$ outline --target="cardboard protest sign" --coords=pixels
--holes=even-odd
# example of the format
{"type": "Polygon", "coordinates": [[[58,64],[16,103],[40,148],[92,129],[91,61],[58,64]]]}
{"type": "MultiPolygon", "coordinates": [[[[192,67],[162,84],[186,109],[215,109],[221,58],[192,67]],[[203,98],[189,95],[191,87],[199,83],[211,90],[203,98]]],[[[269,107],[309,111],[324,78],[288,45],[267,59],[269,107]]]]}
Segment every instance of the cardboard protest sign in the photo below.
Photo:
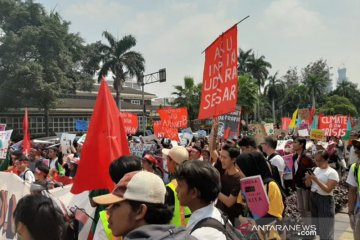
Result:
{"type": "Polygon", "coordinates": [[[138,116],[135,114],[133,114],[125,112],[121,112],[120,115],[121,119],[122,118],[125,130],[127,134],[136,134],[136,133],[138,129],[138,116]]]}
{"type": "Polygon", "coordinates": [[[155,121],[153,124],[154,133],[156,137],[161,138],[168,138],[172,140],[179,141],[178,130],[177,128],[173,128],[169,127],[163,125],[162,121],[155,121]]]}
{"type": "Polygon", "coordinates": [[[325,136],[332,136],[341,137],[345,135],[346,135],[347,124],[348,120],[348,116],[340,115],[336,115],[334,116],[320,116],[319,119],[319,129],[324,130],[325,132],[325,136]]]}
{"type": "Polygon", "coordinates": [[[5,131],[6,127],[6,124],[0,124],[0,131],[5,131]]]}
{"type": "Polygon", "coordinates": [[[6,157],[9,144],[13,130],[8,130],[6,131],[0,131],[0,159],[5,159],[6,157]]]}
{"type": "Polygon", "coordinates": [[[269,209],[269,200],[266,192],[265,191],[264,185],[262,179],[260,175],[256,175],[258,176],[247,177],[240,180],[241,192],[245,195],[245,199],[247,207],[249,208],[252,214],[254,219],[256,220],[266,215],[269,209]]]}
{"type": "Polygon", "coordinates": [[[282,156],[282,157],[284,160],[286,166],[285,167],[284,174],[288,174],[292,173],[293,163],[294,165],[293,158],[293,154],[289,154],[289,155],[282,156]]]}
{"type": "Polygon", "coordinates": [[[202,88],[201,101],[198,119],[203,119],[210,118],[226,114],[227,113],[234,112],[236,109],[238,87],[237,86],[238,81],[237,60],[237,26],[235,25],[225,32],[210,45],[205,51],[205,59],[202,88]]]}
{"type": "Polygon", "coordinates": [[[71,151],[72,142],[73,142],[76,136],[76,134],[63,133],[61,136],[60,141],[60,145],[62,153],[65,154],[69,153],[69,149],[71,151]]]}
{"type": "Polygon", "coordinates": [[[265,129],[263,124],[249,124],[248,127],[249,131],[249,135],[253,137],[257,145],[263,143],[266,136],[266,134],[265,129]]]}
{"type": "Polygon", "coordinates": [[[78,131],[87,131],[88,127],[88,121],[82,120],[76,120],[75,123],[75,129],[78,131]]]}
{"type": "Polygon", "coordinates": [[[324,130],[316,129],[312,129],[310,133],[310,139],[314,140],[318,140],[322,141],[326,140],[325,136],[325,132],[324,130]]]}
{"type": "Polygon", "coordinates": [[[274,134],[274,124],[272,123],[265,123],[264,126],[266,134],[269,136],[274,134]]]}
{"type": "Polygon", "coordinates": [[[164,126],[166,126],[174,128],[186,128],[188,124],[188,113],[187,108],[183,107],[184,108],[162,108],[157,110],[159,114],[160,118],[163,123],[164,126]]]}
{"type": "Polygon", "coordinates": [[[135,143],[130,143],[130,150],[131,154],[135,156],[142,157],[144,152],[147,151],[155,152],[154,151],[156,150],[156,146],[155,144],[151,144],[135,143]]]}
{"type": "MultiPolygon", "coordinates": [[[[218,117],[219,121],[219,126],[221,122],[222,128],[220,132],[218,133],[222,134],[219,136],[224,136],[226,131],[230,131],[229,132],[226,137],[226,138],[237,137],[239,134],[239,127],[241,119],[241,113],[240,111],[236,111],[225,115],[222,115],[218,117]]],[[[220,130],[220,125],[219,128],[220,130]]]]}

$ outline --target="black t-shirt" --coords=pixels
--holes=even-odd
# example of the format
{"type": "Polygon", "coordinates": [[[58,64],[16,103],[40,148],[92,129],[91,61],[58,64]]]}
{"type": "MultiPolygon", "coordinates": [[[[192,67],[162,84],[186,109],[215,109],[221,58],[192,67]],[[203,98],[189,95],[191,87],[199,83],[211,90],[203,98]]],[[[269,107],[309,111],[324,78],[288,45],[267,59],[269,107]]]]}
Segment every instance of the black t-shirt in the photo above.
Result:
{"type": "MultiPolygon", "coordinates": [[[[222,193],[227,196],[233,195],[233,196],[237,197],[240,191],[240,172],[237,172],[237,173],[233,175],[229,175],[229,174],[225,172],[221,177],[221,188],[222,186],[221,193],[222,193]]],[[[218,200],[216,207],[220,209],[222,211],[227,215],[233,224],[234,224],[234,219],[240,215],[242,209],[241,205],[236,203],[232,206],[228,208],[225,204],[218,200]]]]}

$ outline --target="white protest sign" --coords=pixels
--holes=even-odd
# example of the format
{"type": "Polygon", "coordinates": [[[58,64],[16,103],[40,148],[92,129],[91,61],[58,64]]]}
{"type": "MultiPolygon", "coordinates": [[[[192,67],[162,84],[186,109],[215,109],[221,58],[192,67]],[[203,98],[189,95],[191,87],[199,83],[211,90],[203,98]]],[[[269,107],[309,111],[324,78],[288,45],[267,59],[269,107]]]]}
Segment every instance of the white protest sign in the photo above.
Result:
{"type": "Polygon", "coordinates": [[[80,139],[76,142],[79,143],[83,144],[85,142],[86,138],[86,134],[84,134],[79,138],[80,139]]]}
{"type": "Polygon", "coordinates": [[[9,142],[10,138],[11,140],[11,135],[13,131],[14,130],[8,130],[6,131],[0,131],[0,159],[4,159],[6,158],[9,142]]]}
{"type": "Polygon", "coordinates": [[[76,134],[63,133],[61,136],[60,140],[60,144],[61,150],[63,154],[67,154],[69,149],[71,149],[72,143],[74,140],[76,136],[76,134]]]}
{"type": "MultiPolygon", "coordinates": [[[[19,199],[30,193],[30,184],[24,181],[15,174],[6,172],[0,172],[0,196],[1,202],[0,207],[0,211],[3,215],[0,219],[0,239],[17,239],[15,235],[15,226],[14,220],[12,217],[13,211],[16,207],[19,199]]],[[[77,206],[87,213],[76,214],[80,224],[78,239],[87,239],[91,227],[92,221],[90,217],[93,217],[95,212],[95,208],[91,207],[88,197],[89,192],[85,191],[80,194],[73,195],[70,191],[72,184],[60,188],[56,188],[49,191],[49,195],[59,207],[63,211],[69,212],[69,208],[77,206]]]]}
{"type": "Polygon", "coordinates": [[[299,129],[298,131],[298,135],[301,137],[305,137],[309,136],[309,132],[308,129],[299,129]]]}
{"type": "Polygon", "coordinates": [[[151,144],[135,143],[130,143],[129,149],[130,147],[131,154],[139,157],[143,157],[142,156],[145,151],[150,151],[152,152],[156,150],[156,146],[155,144],[151,144]]]}

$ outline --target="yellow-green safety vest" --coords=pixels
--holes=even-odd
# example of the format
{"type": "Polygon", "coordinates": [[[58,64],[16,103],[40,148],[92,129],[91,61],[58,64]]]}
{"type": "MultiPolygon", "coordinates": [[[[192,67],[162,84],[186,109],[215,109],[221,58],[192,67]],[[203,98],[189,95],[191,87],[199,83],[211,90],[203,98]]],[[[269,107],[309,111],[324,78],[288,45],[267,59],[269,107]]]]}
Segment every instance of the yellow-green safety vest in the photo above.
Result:
{"type": "Polygon", "coordinates": [[[360,164],[356,163],[353,163],[351,166],[351,168],[353,172],[354,175],[355,173],[355,169],[356,165],[358,165],[357,168],[358,166],[357,173],[357,178],[356,176],[357,181],[359,194],[360,194],[360,171],[359,167],[360,169],[360,164]]]}
{"type": "Polygon", "coordinates": [[[188,207],[180,206],[180,204],[176,190],[177,184],[176,180],[174,180],[169,183],[166,186],[170,187],[174,195],[175,203],[173,217],[170,223],[178,227],[181,226],[186,227],[186,226],[191,215],[191,212],[189,208],[188,207]]]}
{"type": "Polygon", "coordinates": [[[106,235],[108,240],[121,240],[122,238],[123,237],[119,237],[117,238],[112,235],[112,232],[110,228],[109,230],[108,223],[108,217],[107,210],[104,210],[99,213],[101,223],[102,223],[104,231],[105,231],[106,235]]]}

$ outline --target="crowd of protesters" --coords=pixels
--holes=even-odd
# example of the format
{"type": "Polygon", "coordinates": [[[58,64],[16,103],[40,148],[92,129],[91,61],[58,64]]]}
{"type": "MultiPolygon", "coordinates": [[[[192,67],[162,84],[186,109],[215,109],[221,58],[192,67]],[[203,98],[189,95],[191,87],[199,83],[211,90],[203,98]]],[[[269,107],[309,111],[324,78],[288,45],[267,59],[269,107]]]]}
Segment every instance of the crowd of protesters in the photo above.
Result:
{"type": "MultiPolygon", "coordinates": [[[[295,137],[281,134],[277,138],[273,136],[265,137],[261,143],[257,143],[251,136],[241,136],[218,141],[214,136],[193,139],[187,146],[178,146],[165,139],[155,142],[158,149],[152,152],[144,152],[142,158],[135,156],[123,156],[113,161],[109,168],[109,174],[116,186],[110,194],[107,190],[90,191],[89,198],[92,206],[97,208],[92,228],[94,239],[171,239],[236,239],[234,233],[229,229],[239,229],[245,226],[282,224],[285,210],[285,198],[296,191],[298,209],[305,224],[314,224],[320,239],[334,239],[335,210],[334,189],[343,173],[349,171],[347,182],[350,186],[349,193],[349,214],[355,240],[360,238],[360,208],[357,203],[360,181],[359,161],[360,153],[360,139],[354,139],[346,148],[341,139],[332,137],[326,141],[314,141],[301,137],[295,137]],[[255,220],[246,203],[246,196],[241,191],[240,181],[242,178],[261,175],[269,202],[269,209],[267,215],[255,220]],[[290,172],[282,156],[293,154],[290,172]],[[277,149],[279,139],[286,141],[282,150],[277,149]],[[350,152],[349,157],[345,157],[346,150],[350,152]]],[[[66,221],[58,216],[61,214],[55,201],[50,201],[42,194],[35,194],[64,184],[61,180],[62,175],[70,179],[76,176],[77,165],[81,159],[82,144],[75,141],[69,153],[65,154],[56,146],[47,147],[41,146],[33,147],[28,156],[24,156],[20,150],[15,150],[9,147],[8,171],[18,174],[20,178],[32,184],[32,194],[20,200],[14,214],[17,233],[24,239],[67,239],[66,221]],[[35,226],[40,217],[47,223],[46,231],[35,226]],[[49,238],[49,232],[56,236],[49,238]]],[[[286,239],[286,232],[272,229],[266,232],[256,231],[257,239],[286,239]]],[[[246,231],[238,231],[237,234],[254,234],[249,227],[246,231]]],[[[216,121],[212,131],[217,132],[216,121]]]]}

